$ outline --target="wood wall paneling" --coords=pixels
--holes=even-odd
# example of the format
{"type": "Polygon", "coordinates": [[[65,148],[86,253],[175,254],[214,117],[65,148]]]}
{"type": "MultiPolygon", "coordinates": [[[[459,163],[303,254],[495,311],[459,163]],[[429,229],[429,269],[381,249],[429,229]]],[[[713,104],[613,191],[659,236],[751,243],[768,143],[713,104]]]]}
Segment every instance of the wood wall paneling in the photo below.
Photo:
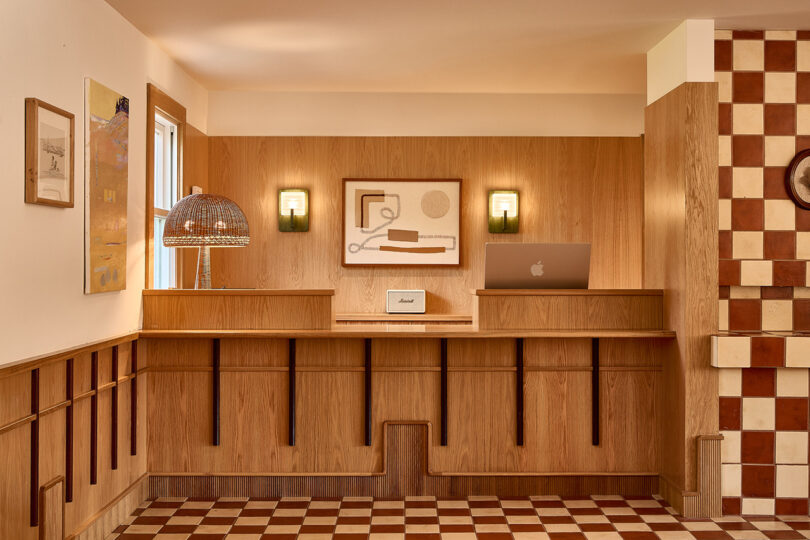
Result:
{"type": "MultiPolygon", "coordinates": [[[[37,366],[26,371],[20,364],[0,376],[0,414],[4,428],[0,429],[0,507],[0,538],[32,540],[41,534],[49,538],[56,534],[54,523],[64,521],[64,529],[70,535],[89,525],[100,511],[146,472],[146,455],[130,456],[125,450],[117,452],[118,469],[113,471],[112,396],[113,348],[119,340],[101,343],[95,350],[81,346],[72,357],[61,352],[50,358],[39,358],[28,365],[37,366]],[[98,374],[98,451],[99,465],[96,485],[90,483],[92,367],[94,355],[100,359],[98,374]],[[34,511],[41,527],[30,527],[34,511]],[[72,476],[72,497],[68,498],[67,481],[72,476]],[[61,501],[67,502],[62,512],[61,501]],[[22,409],[26,401],[28,409],[22,409]]],[[[118,356],[119,382],[119,404],[117,430],[119,449],[129,446],[130,426],[129,346],[122,345],[118,356]]],[[[140,413],[141,438],[144,436],[145,406],[140,413]]],[[[147,390],[145,386],[140,391],[143,399],[147,390]]]]}
{"type": "MultiPolygon", "coordinates": [[[[685,83],[647,107],[645,115],[645,235],[644,286],[664,289],[664,326],[677,331],[677,341],[666,343],[663,379],[663,415],[667,419],[662,434],[662,472],[672,493],[670,502],[681,512],[686,508],[683,493],[695,491],[697,480],[696,436],[717,434],[718,428],[717,374],[710,366],[710,335],[716,333],[718,324],[717,287],[718,154],[717,137],[717,88],[715,83],[685,83]]],[[[710,505],[703,509],[708,512],[717,505],[710,505]]]]}
{"type": "MultiPolygon", "coordinates": [[[[208,146],[208,136],[187,122],[184,137],[183,176],[183,196],[190,195],[192,186],[200,186],[204,193],[209,193],[208,174],[208,163],[209,159],[208,146]]],[[[195,283],[198,255],[198,248],[176,248],[181,265],[181,281],[178,285],[179,288],[193,288],[195,283]]],[[[212,271],[216,272],[216,268],[212,271]]]]}
{"type": "Polygon", "coordinates": [[[383,312],[386,289],[427,289],[427,313],[471,314],[474,303],[468,291],[483,285],[484,242],[490,241],[592,242],[591,286],[597,288],[637,288],[641,286],[643,155],[641,138],[405,137],[209,137],[209,190],[233,199],[245,212],[251,227],[251,244],[246,248],[212,251],[213,287],[298,288],[326,287],[336,289],[335,308],[338,312],[383,312]],[[462,178],[462,251],[460,268],[345,268],[340,265],[341,179],[345,177],[462,178]],[[487,189],[519,189],[521,195],[520,234],[496,235],[487,233],[487,189]],[[299,186],[310,190],[310,231],[306,233],[280,233],[277,226],[277,189],[299,186]]]}

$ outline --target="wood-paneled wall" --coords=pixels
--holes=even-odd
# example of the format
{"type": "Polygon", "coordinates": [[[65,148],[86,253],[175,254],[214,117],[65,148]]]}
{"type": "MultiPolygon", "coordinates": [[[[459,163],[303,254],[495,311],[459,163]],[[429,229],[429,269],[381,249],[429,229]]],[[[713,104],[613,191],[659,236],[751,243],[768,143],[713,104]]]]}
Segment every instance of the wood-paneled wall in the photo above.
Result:
{"type": "MultiPolygon", "coordinates": [[[[645,232],[644,287],[664,289],[664,327],[677,331],[677,340],[671,343],[665,360],[662,385],[665,423],[662,446],[662,493],[678,510],[695,507],[683,501],[702,488],[698,483],[697,436],[718,434],[718,392],[716,371],[710,366],[711,351],[710,336],[717,332],[718,310],[716,299],[718,279],[717,248],[718,193],[717,88],[716,83],[685,83],[647,107],[645,122],[645,232]]],[[[710,511],[704,507],[703,516],[710,511]]]]}
{"type": "MultiPolygon", "coordinates": [[[[191,194],[191,186],[200,186],[205,193],[209,193],[208,176],[208,166],[209,156],[207,135],[190,124],[186,124],[184,134],[183,165],[183,196],[191,194]]],[[[181,267],[181,288],[194,288],[198,255],[198,248],[177,248],[180,255],[181,267]]]]}
{"type": "Polygon", "coordinates": [[[591,288],[640,288],[642,279],[643,150],[641,138],[410,137],[406,138],[343,137],[209,137],[209,191],[229,197],[242,207],[250,223],[251,243],[247,248],[211,250],[213,287],[288,288],[335,288],[335,312],[383,312],[386,288],[426,288],[428,313],[472,313],[471,290],[483,286],[484,243],[490,241],[592,242],[591,288]],[[408,178],[462,178],[462,251],[460,268],[345,268],[341,266],[341,179],[345,177],[408,178]],[[310,189],[310,231],[306,233],[280,233],[277,224],[277,189],[287,187],[302,187],[310,189]],[[520,234],[488,234],[487,230],[487,191],[491,189],[520,189],[520,234]]]}
{"type": "MultiPolygon", "coordinates": [[[[142,405],[137,407],[137,454],[131,455],[132,342],[135,336],[61,353],[56,358],[0,369],[0,506],[0,539],[33,540],[38,538],[38,527],[31,526],[31,494],[57,477],[65,477],[66,496],[73,498],[65,506],[65,530],[68,535],[81,531],[108,505],[145,475],[147,462],[146,419],[147,376],[142,372],[136,379],[138,402],[142,405]],[[94,400],[97,408],[96,482],[91,486],[91,440],[94,400]],[[113,471],[113,400],[117,398],[117,468],[113,471]],[[69,430],[66,420],[70,415],[73,419],[72,472],[67,460],[68,448],[66,441],[69,430]],[[92,376],[94,356],[97,360],[98,391],[93,391],[92,376]],[[118,380],[113,379],[113,357],[117,348],[118,380]],[[38,478],[32,487],[32,466],[38,463],[38,478]],[[72,368],[72,400],[67,377],[72,368]],[[32,410],[32,398],[36,393],[38,387],[38,404],[32,410]],[[13,426],[8,426],[19,419],[28,419],[13,426]]],[[[137,352],[142,366],[146,353],[142,347],[137,352]]],[[[42,513],[53,517],[53,507],[42,513]]],[[[52,497],[44,497],[44,501],[57,501],[52,497]]]]}
{"type": "Polygon", "coordinates": [[[428,421],[434,427],[428,453],[429,469],[436,474],[656,474],[659,468],[660,340],[602,339],[601,343],[600,398],[601,441],[597,447],[592,444],[591,371],[591,341],[587,339],[527,339],[524,343],[524,446],[516,445],[516,352],[514,339],[448,339],[447,446],[440,446],[441,405],[440,340],[426,338],[372,339],[372,446],[364,446],[364,341],[360,339],[296,339],[296,446],[288,445],[288,342],[282,339],[222,339],[220,345],[220,446],[212,445],[212,339],[146,339],[150,353],[149,414],[149,471],[153,474],[297,475],[306,474],[367,474],[383,472],[383,422],[388,421],[428,421]]]}

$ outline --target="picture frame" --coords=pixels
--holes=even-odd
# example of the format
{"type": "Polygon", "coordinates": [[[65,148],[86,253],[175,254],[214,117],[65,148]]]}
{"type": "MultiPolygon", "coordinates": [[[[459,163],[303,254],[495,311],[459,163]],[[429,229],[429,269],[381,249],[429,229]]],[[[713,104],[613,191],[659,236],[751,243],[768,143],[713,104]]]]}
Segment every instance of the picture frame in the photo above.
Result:
{"type": "Polygon", "coordinates": [[[75,116],[69,112],[35,98],[25,98],[25,203],[37,204],[65,208],[74,208],[75,164],[75,116]]]}
{"type": "Polygon", "coordinates": [[[342,248],[341,265],[346,267],[461,267],[461,234],[462,180],[457,178],[441,179],[401,178],[344,178],[342,184],[342,248]]]}
{"type": "Polygon", "coordinates": [[[797,153],[791,161],[786,170],[785,180],[787,192],[796,205],[802,208],[810,210],[810,149],[806,149],[797,153]]]}

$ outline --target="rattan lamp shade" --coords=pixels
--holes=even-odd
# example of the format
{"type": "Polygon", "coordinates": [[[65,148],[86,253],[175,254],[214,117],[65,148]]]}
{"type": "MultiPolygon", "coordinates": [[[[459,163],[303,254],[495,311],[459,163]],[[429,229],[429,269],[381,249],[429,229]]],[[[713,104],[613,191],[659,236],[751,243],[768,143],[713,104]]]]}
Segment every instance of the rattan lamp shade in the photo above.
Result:
{"type": "Polygon", "coordinates": [[[237,204],[225,197],[208,194],[192,194],[183,198],[172,207],[166,218],[163,235],[163,242],[166,247],[198,247],[199,250],[195,288],[207,289],[211,287],[209,247],[241,247],[249,244],[250,240],[247,218],[237,204]]]}
{"type": "Polygon", "coordinates": [[[174,205],[167,216],[163,236],[163,244],[168,247],[194,247],[198,246],[221,247],[239,247],[248,245],[250,240],[247,218],[237,204],[225,197],[209,194],[193,194],[183,198],[174,205]]]}

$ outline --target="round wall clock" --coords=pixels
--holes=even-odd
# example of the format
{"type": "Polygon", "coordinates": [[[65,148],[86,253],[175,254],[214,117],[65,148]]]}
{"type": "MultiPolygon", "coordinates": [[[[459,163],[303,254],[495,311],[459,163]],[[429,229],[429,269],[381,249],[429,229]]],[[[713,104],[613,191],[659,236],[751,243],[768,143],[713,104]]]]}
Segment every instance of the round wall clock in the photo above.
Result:
{"type": "Polygon", "coordinates": [[[796,204],[806,209],[810,209],[810,149],[806,149],[801,151],[793,158],[788,167],[786,173],[786,177],[787,191],[796,204]]]}

